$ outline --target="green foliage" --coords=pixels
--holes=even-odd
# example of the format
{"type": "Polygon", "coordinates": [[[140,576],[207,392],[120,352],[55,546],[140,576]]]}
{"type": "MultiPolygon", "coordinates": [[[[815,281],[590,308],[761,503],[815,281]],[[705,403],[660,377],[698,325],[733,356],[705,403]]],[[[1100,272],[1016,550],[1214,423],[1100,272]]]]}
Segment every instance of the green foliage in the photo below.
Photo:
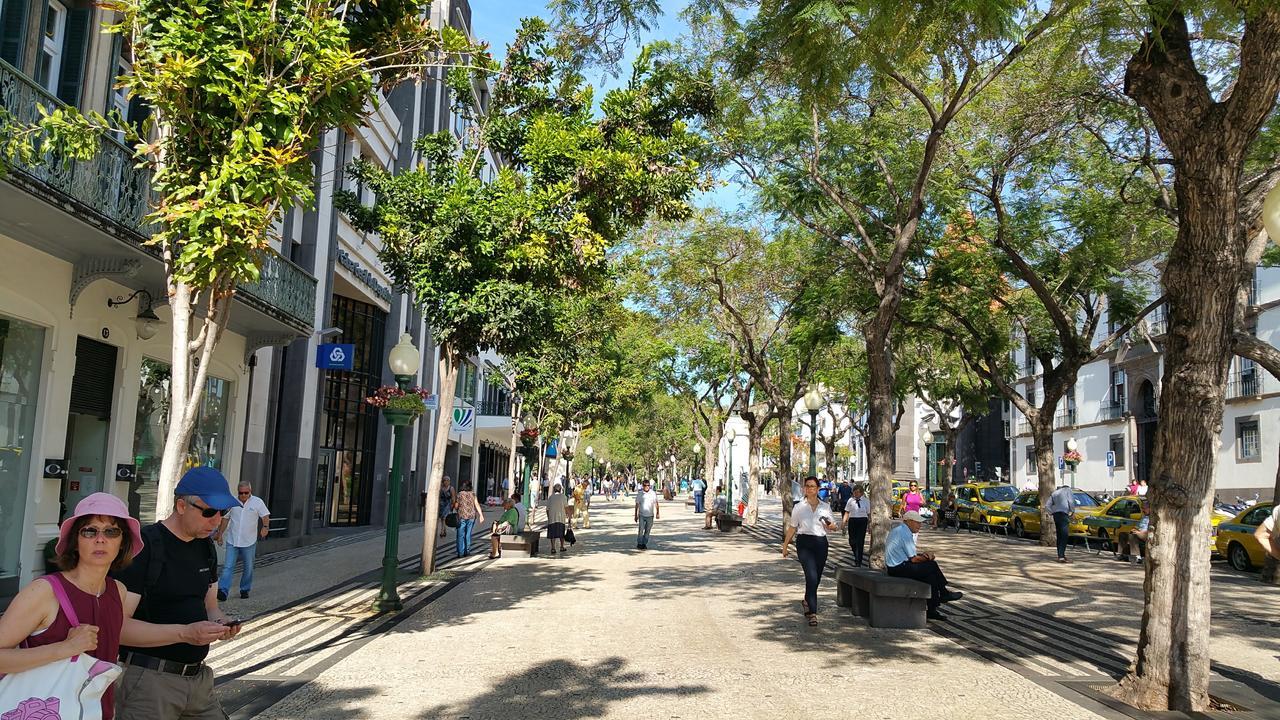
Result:
{"type": "Polygon", "coordinates": [[[447,132],[417,142],[424,161],[419,167],[396,175],[363,162],[350,170],[377,198],[373,206],[364,208],[352,194],[339,195],[338,206],[358,228],[382,236],[382,261],[396,280],[411,290],[438,342],[456,353],[488,348],[510,357],[540,352],[543,338],[560,337],[563,318],[574,315],[575,296],[599,290],[611,277],[606,253],[626,231],[651,215],[676,219],[687,216],[689,195],[703,183],[697,163],[689,157],[699,143],[683,119],[708,108],[705,89],[674,79],[666,65],[643,53],[628,84],[605,97],[600,118],[591,116],[591,90],[549,41],[546,23],[526,20],[509,50],[493,93],[493,101],[474,141],[459,147],[447,132]],[[486,183],[480,172],[486,150],[498,154],[503,164],[495,179],[486,183]]]}

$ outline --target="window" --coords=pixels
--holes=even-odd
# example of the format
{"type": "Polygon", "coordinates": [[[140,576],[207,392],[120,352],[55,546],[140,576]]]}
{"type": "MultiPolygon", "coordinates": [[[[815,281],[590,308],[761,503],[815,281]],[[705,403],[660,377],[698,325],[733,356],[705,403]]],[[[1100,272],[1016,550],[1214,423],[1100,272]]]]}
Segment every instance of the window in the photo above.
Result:
{"type": "Polygon", "coordinates": [[[1260,449],[1261,443],[1259,423],[1257,418],[1254,416],[1249,418],[1241,418],[1236,420],[1236,456],[1237,462],[1260,462],[1261,458],[1260,449]]]}
{"type": "Polygon", "coordinates": [[[1111,394],[1110,398],[1112,406],[1114,406],[1122,409],[1127,407],[1126,396],[1126,375],[1125,370],[1118,368],[1111,369],[1111,394]]]}
{"type": "Polygon", "coordinates": [[[18,591],[18,575],[23,534],[29,525],[25,516],[32,459],[38,447],[35,443],[35,420],[41,380],[43,375],[44,329],[18,320],[0,316],[0,597],[12,597],[18,591]]]}
{"type": "Polygon", "coordinates": [[[1241,524],[1256,526],[1261,524],[1266,518],[1272,514],[1273,510],[1273,506],[1265,506],[1255,508],[1245,515],[1241,520],[1241,524]]]}
{"type": "Polygon", "coordinates": [[[1026,465],[1026,472],[1030,475],[1034,475],[1036,472],[1035,448],[1029,444],[1025,449],[1026,465]]]}
{"type": "Polygon", "coordinates": [[[112,85],[110,89],[110,105],[109,110],[116,111],[126,121],[130,121],[129,114],[130,99],[128,89],[120,86],[120,80],[132,74],[131,52],[126,42],[122,44],[121,50],[116,59],[116,65],[112,85]]]}
{"type": "Polygon", "coordinates": [[[1124,438],[1124,434],[1113,434],[1109,436],[1109,450],[1115,454],[1115,468],[1124,468],[1126,455],[1124,438]]]}
{"type": "Polygon", "coordinates": [[[1128,500],[1119,500],[1111,506],[1106,515],[1114,517],[1127,517],[1138,510],[1137,505],[1134,501],[1128,500]]]}
{"type": "Polygon", "coordinates": [[[61,68],[62,52],[66,37],[67,12],[66,7],[56,0],[49,0],[44,19],[36,70],[36,81],[51,93],[57,94],[61,68]]]}

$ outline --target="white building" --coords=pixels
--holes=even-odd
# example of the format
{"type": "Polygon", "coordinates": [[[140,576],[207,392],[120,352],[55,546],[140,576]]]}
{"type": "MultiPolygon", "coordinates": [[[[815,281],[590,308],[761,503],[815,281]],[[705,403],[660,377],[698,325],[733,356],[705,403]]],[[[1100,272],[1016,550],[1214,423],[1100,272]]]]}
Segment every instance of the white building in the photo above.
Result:
{"type": "MultiPolygon", "coordinates": [[[[1149,479],[1159,414],[1158,403],[1163,366],[1161,348],[1167,320],[1162,308],[1146,320],[1151,340],[1141,339],[1126,350],[1119,347],[1081,369],[1074,390],[1064,398],[1055,415],[1054,456],[1062,456],[1068,439],[1074,438],[1083,457],[1075,476],[1076,487],[1097,491],[1119,491],[1133,479],[1149,479]],[[1108,467],[1108,452],[1114,453],[1114,467],[1108,467]]],[[[1274,488],[1280,439],[1280,382],[1249,360],[1234,357],[1229,371],[1216,477],[1219,495],[1228,500],[1236,494],[1269,496],[1274,488]]],[[[1248,316],[1257,337],[1274,345],[1280,342],[1280,267],[1257,268],[1248,316]]],[[[1006,403],[1014,482],[1020,486],[1035,474],[1033,445],[1025,417],[1006,403]]],[[[1023,369],[1022,388],[1030,387],[1029,377],[1037,371],[1035,361],[1027,357],[1024,346],[1015,357],[1023,369]]],[[[1099,340],[1107,330],[1105,322],[1099,329],[1099,340]]]]}

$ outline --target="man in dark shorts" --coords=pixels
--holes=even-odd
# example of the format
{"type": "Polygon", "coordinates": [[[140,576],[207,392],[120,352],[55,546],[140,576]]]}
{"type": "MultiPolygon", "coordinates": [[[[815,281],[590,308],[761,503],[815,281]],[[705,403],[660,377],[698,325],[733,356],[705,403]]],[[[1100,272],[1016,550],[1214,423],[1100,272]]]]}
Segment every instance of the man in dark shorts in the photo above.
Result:
{"type": "Polygon", "coordinates": [[[226,510],[240,503],[229,493],[227,479],[214,468],[199,467],[189,470],[176,486],[173,511],[167,518],[142,530],[145,546],[130,566],[114,576],[126,585],[125,620],[122,630],[120,659],[126,668],[116,694],[116,716],[121,720],[161,720],[196,719],[223,720],[227,717],[213,695],[214,673],[204,662],[211,642],[235,637],[241,626],[221,612],[217,598],[218,562],[210,535],[218,527],[226,510]]]}

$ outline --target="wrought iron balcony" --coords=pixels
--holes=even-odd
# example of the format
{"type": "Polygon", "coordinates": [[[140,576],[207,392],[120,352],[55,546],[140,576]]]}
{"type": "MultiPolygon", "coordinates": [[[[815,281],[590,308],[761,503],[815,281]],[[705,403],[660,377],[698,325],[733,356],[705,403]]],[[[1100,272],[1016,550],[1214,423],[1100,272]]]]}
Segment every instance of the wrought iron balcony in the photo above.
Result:
{"type": "Polygon", "coordinates": [[[1168,315],[1167,304],[1162,304],[1153,310],[1146,318],[1147,325],[1149,334],[1153,337],[1163,335],[1167,332],[1168,326],[1168,315]]]}
{"type": "Polygon", "coordinates": [[[1112,403],[1102,405],[1099,414],[1099,419],[1103,421],[1109,421],[1122,419],[1128,410],[1123,404],[1112,403]]]}
{"type": "MultiPolygon", "coordinates": [[[[96,226],[158,259],[157,249],[144,244],[155,228],[144,221],[151,207],[150,170],[136,166],[134,151],[110,135],[104,135],[98,152],[88,160],[69,160],[48,150],[36,162],[29,164],[17,161],[10,167],[7,179],[40,197],[72,212],[96,226]]],[[[238,296],[247,304],[302,332],[310,332],[314,323],[316,279],[300,267],[273,252],[264,257],[260,282],[240,285],[238,296]]],[[[0,59],[0,133],[9,121],[28,125],[41,119],[40,108],[49,111],[65,105],[14,67],[0,59]]]]}
{"type": "Polygon", "coordinates": [[[1249,397],[1256,397],[1261,395],[1265,392],[1263,376],[1257,369],[1232,373],[1227,384],[1226,399],[1249,397]]]}
{"type": "Polygon", "coordinates": [[[1027,435],[1031,433],[1032,429],[1030,423],[1024,420],[1019,420],[1016,425],[1016,435],[1027,435]]]}
{"type": "Polygon", "coordinates": [[[1077,413],[1075,409],[1069,409],[1056,415],[1054,419],[1054,428],[1057,429],[1075,426],[1077,423],[1077,413]]]}
{"type": "Polygon", "coordinates": [[[478,415],[485,416],[502,416],[509,417],[511,414],[512,404],[509,398],[494,400],[485,400],[479,403],[478,408],[478,415]]]}

